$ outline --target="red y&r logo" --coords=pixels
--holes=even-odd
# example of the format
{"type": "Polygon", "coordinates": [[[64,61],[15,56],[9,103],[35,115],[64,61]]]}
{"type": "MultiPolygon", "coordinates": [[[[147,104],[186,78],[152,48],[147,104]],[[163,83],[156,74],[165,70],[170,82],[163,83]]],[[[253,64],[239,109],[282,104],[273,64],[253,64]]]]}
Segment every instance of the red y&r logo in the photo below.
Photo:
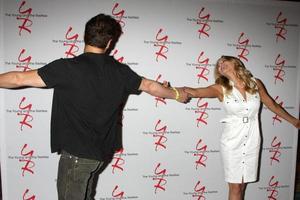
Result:
{"type": "Polygon", "coordinates": [[[281,142],[279,141],[277,141],[277,137],[275,136],[273,139],[272,143],[271,144],[272,149],[269,152],[274,154],[270,157],[271,161],[270,165],[271,164],[272,166],[273,162],[274,161],[278,163],[280,163],[280,160],[279,159],[281,155],[280,149],[281,145],[281,142]]]}
{"type": "Polygon", "coordinates": [[[24,62],[25,65],[24,66],[22,65],[18,66],[17,64],[16,68],[22,68],[24,72],[25,71],[32,69],[29,67],[30,62],[32,57],[30,56],[25,57],[27,58],[22,59],[21,57],[25,52],[27,50],[23,49],[22,49],[18,57],[18,61],[20,62],[24,62]]]}
{"type": "Polygon", "coordinates": [[[25,152],[26,148],[27,148],[27,144],[24,144],[24,145],[21,151],[21,155],[25,158],[23,159],[19,159],[19,162],[25,162],[24,166],[20,169],[22,169],[22,176],[24,177],[25,172],[30,172],[28,173],[34,174],[33,167],[34,169],[35,163],[31,160],[34,152],[34,150],[32,150],[25,152]]]}
{"type": "Polygon", "coordinates": [[[122,26],[120,27],[124,27],[125,26],[125,22],[123,21],[125,10],[116,11],[116,10],[119,6],[119,3],[115,3],[115,4],[112,10],[112,15],[116,18],[117,22],[122,26]]]}
{"type": "Polygon", "coordinates": [[[120,188],[118,187],[120,186],[116,185],[112,192],[112,197],[121,199],[124,198],[124,191],[118,192],[117,190],[120,188]]]}
{"type": "Polygon", "coordinates": [[[199,36],[200,39],[202,34],[203,35],[207,37],[209,37],[209,33],[208,32],[211,28],[209,24],[208,23],[210,19],[210,14],[203,14],[203,12],[205,9],[203,6],[202,9],[199,11],[198,16],[197,24],[200,25],[200,29],[198,30],[199,36]]]}
{"type": "Polygon", "coordinates": [[[275,63],[276,67],[274,68],[275,74],[274,76],[275,80],[275,85],[277,82],[277,80],[281,80],[279,81],[284,82],[285,70],[284,72],[283,68],[285,64],[285,61],[281,56],[279,53],[275,61],[275,63]]]}
{"type": "Polygon", "coordinates": [[[154,185],[155,189],[155,193],[157,193],[157,190],[160,190],[165,191],[165,185],[167,184],[167,180],[164,178],[166,174],[166,169],[160,170],[159,169],[160,165],[161,166],[161,162],[160,164],[159,162],[155,169],[154,174],[159,177],[155,178],[152,179],[158,182],[154,185]]]}
{"type": "Polygon", "coordinates": [[[197,159],[199,160],[195,161],[196,165],[196,169],[198,169],[198,166],[201,166],[206,167],[206,164],[205,163],[208,157],[205,154],[207,150],[207,146],[208,145],[204,144],[203,143],[201,147],[202,139],[200,139],[197,144],[196,147],[196,151],[197,149],[198,153],[195,153],[194,156],[199,158],[197,159]]]}
{"type": "Polygon", "coordinates": [[[286,35],[287,33],[287,29],[285,27],[287,23],[287,18],[284,18],[282,14],[282,12],[278,12],[280,13],[277,15],[275,27],[276,33],[276,42],[280,41],[279,40],[279,39],[286,40],[285,34],[286,35]]]}
{"type": "Polygon", "coordinates": [[[122,171],[124,170],[122,166],[123,165],[125,164],[125,160],[122,158],[121,157],[123,153],[124,149],[122,149],[117,152],[115,154],[113,158],[113,161],[115,161],[112,165],[112,171],[113,175],[116,169],[122,171]]]}
{"type": "Polygon", "coordinates": [[[21,125],[21,130],[22,132],[23,128],[24,125],[30,128],[32,128],[32,125],[30,123],[33,119],[32,115],[30,115],[31,107],[32,109],[32,104],[29,104],[25,106],[22,106],[22,105],[26,99],[24,96],[19,104],[19,107],[20,111],[16,114],[19,116],[23,116],[23,120],[19,122],[21,125]]]}
{"type": "Polygon", "coordinates": [[[21,199],[26,200],[35,200],[35,195],[30,195],[32,196],[28,195],[31,197],[27,197],[27,195],[29,191],[29,189],[26,189],[24,193],[23,194],[23,198],[21,199]]]}
{"type": "Polygon", "coordinates": [[[166,35],[162,37],[160,37],[161,32],[162,34],[163,29],[159,29],[159,30],[156,35],[156,41],[154,45],[155,47],[159,47],[159,50],[155,53],[156,55],[156,60],[158,63],[158,58],[161,57],[167,60],[167,58],[166,54],[168,51],[168,47],[166,45],[168,41],[168,36],[166,35]]]}
{"type": "Polygon", "coordinates": [[[272,176],[269,182],[269,188],[267,190],[269,194],[268,195],[268,200],[277,200],[278,194],[278,192],[277,187],[279,186],[279,182],[274,180],[275,178],[275,176],[272,176]]]}
{"type": "MultiPolygon", "coordinates": [[[[274,117],[272,117],[273,121],[273,126],[277,120],[278,121],[281,123],[282,121],[278,115],[276,113],[274,117]]],[[[281,103],[277,103],[281,106],[283,106],[283,101],[279,102],[281,103]]],[[[276,96],[275,99],[275,101],[277,101],[279,97],[280,96],[276,96]]]]}
{"type": "MultiPolygon", "coordinates": [[[[156,107],[158,107],[158,103],[160,102],[166,105],[167,103],[165,99],[166,98],[156,97],[155,96],[156,103],[156,107]]],[[[159,74],[156,80],[157,81],[159,82],[162,75],[160,74],[159,74]]]]}
{"type": "Polygon", "coordinates": [[[28,8],[27,10],[23,10],[23,7],[26,3],[26,1],[22,1],[22,2],[18,10],[21,15],[21,16],[25,15],[25,17],[19,17],[18,15],[16,19],[21,21],[23,22],[22,25],[18,26],[19,30],[19,35],[21,36],[22,31],[24,30],[30,33],[31,34],[30,26],[31,27],[33,23],[29,18],[32,12],[32,8],[28,8]]]}
{"type": "Polygon", "coordinates": [[[204,195],[206,187],[205,186],[201,186],[200,183],[202,182],[198,181],[195,186],[194,189],[194,191],[198,194],[194,194],[193,197],[197,197],[197,200],[206,200],[205,196],[204,195]]]}
{"type": "Polygon", "coordinates": [[[208,106],[208,102],[205,102],[201,104],[200,102],[202,99],[203,98],[199,98],[197,102],[197,106],[198,110],[195,111],[195,113],[199,113],[199,117],[195,120],[197,121],[197,126],[198,128],[200,123],[207,125],[207,121],[206,120],[208,117],[208,112],[207,114],[206,110],[208,106]]]}
{"type": "Polygon", "coordinates": [[[163,147],[161,148],[166,149],[166,145],[165,144],[167,141],[167,137],[165,135],[167,128],[167,126],[166,125],[161,128],[158,128],[159,124],[160,126],[161,120],[158,120],[155,126],[155,131],[160,133],[157,133],[152,136],[154,137],[158,137],[158,139],[155,143],[155,150],[157,151],[159,147],[163,147]]]}
{"type": "Polygon", "coordinates": [[[243,38],[245,34],[242,32],[239,37],[238,42],[238,46],[236,47],[239,52],[240,52],[238,56],[241,60],[248,61],[247,57],[249,53],[249,50],[247,48],[249,44],[249,39],[247,38],[243,38]]]}
{"type": "Polygon", "coordinates": [[[71,57],[75,57],[76,56],[75,53],[78,52],[79,48],[76,44],[78,38],[78,34],[73,34],[75,35],[70,36],[70,32],[71,32],[73,28],[70,26],[65,35],[65,39],[69,40],[67,41],[69,42],[64,42],[63,45],[65,46],[69,46],[68,52],[67,50],[65,53],[67,58],[71,57]]]}
{"type": "Polygon", "coordinates": [[[199,64],[200,65],[195,68],[200,70],[199,74],[197,74],[198,79],[198,83],[200,83],[200,79],[206,79],[204,80],[208,81],[207,75],[208,75],[210,71],[207,67],[209,63],[209,58],[203,58],[202,60],[202,57],[204,54],[203,50],[198,57],[197,61],[199,64]]]}
{"type": "Polygon", "coordinates": [[[124,57],[122,56],[117,59],[118,58],[115,58],[115,56],[118,52],[118,51],[116,48],[113,53],[112,54],[112,55],[117,61],[121,63],[123,63],[124,57]]]}

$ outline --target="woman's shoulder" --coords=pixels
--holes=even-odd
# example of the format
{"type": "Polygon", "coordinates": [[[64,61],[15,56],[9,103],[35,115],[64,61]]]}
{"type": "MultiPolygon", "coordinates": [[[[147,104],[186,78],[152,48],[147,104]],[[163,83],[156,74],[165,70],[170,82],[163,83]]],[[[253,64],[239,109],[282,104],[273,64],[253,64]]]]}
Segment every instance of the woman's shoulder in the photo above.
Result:
{"type": "Polygon", "coordinates": [[[264,84],[263,83],[260,79],[256,77],[252,77],[252,78],[255,83],[255,88],[257,92],[258,90],[258,92],[262,89],[264,88],[264,84]]]}
{"type": "Polygon", "coordinates": [[[262,81],[257,77],[251,77],[252,80],[256,82],[262,83],[262,81]]]}
{"type": "Polygon", "coordinates": [[[263,84],[263,83],[260,79],[256,77],[253,77],[251,78],[258,86],[263,84]]]}
{"type": "Polygon", "coordinates": [[[222,91],[223,86],[220,84],[214,83],[216,84],[213,84],[207,87],[210,88],[215,89],[219,91],[222,91]]]}
{"type": "Polygon", "coordinates": [[[207,88],[211,88],[213,90],[217,91],[217,98],[220,99],[218,100],[222,102],[223,101],[223,97],[225,90],[225,88],[220,84],[219,84],[216,83],[211,85],[207,88]]]}
{"type": "Polygon", "coordinates": [[[223,94],[223,92],[225,88],[225,87],[220,84],[216,83],[211,85],[208,87],[214,89],[223,94]]]}

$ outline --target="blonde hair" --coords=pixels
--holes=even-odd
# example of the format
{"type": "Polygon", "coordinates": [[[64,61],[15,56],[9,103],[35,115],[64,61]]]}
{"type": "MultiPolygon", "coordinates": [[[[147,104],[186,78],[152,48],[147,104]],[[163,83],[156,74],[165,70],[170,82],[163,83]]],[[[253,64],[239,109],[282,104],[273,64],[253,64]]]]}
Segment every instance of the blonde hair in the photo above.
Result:
{"type": "Polygon", "coordinates": [[[214,73],[215,77],[215,83],[218,84],[222,85],[226,90],[227,94],[231,92],[232,90],[232,85],[230,85],[230,83],[229,79],[222,75],[218,70],[220,61],[228,61],[233,63],[234,65],[234,69],[236,73],[237,78],[243,81],[245,85],[245,91],[251,94],[255,94],[258,90],[256,82],[252,79],[253,76],[249,70],[248,71],[242,61],[238,58],[231,56],[222,56],[217,61],[214,73]]]}

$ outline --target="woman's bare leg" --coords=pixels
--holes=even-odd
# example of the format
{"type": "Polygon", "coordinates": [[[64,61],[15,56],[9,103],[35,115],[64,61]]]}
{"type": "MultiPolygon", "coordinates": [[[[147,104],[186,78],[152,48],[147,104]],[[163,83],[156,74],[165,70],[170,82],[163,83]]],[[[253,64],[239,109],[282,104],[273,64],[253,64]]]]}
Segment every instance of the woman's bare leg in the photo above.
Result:
{"type": "Polygon", "coordinates": [[[228,183],[229,187],[229,198],[227,199],[232,200],[243,200],[244,193],[245,187],[245,183],[228,183]]]}

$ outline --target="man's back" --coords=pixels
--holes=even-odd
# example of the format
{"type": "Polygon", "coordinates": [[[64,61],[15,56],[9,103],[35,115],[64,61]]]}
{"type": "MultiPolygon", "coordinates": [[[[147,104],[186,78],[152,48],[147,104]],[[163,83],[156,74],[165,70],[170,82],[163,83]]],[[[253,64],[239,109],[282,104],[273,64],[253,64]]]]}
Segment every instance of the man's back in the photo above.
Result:
{"type": "Polygon", "coordinates": [[[112,155],[116,149],[120,147],[120,144],[116,144],[117,130],[117,125],[118,115],[121,103],[125,101],[129,94],[135,93],[139,93],[138,89],[141,81],[141,77],[131,70],[129,67],[118,62],[112,57],[104,54],[90,53],[84,53],[77,57],[70,59],[59,59],[40,69],[38,72],[48,87],[54,88],[52,112],[51,131],[51,143],[52,153],[63,149],[77,156],[99,160],[103,160],[112,155]]]}

